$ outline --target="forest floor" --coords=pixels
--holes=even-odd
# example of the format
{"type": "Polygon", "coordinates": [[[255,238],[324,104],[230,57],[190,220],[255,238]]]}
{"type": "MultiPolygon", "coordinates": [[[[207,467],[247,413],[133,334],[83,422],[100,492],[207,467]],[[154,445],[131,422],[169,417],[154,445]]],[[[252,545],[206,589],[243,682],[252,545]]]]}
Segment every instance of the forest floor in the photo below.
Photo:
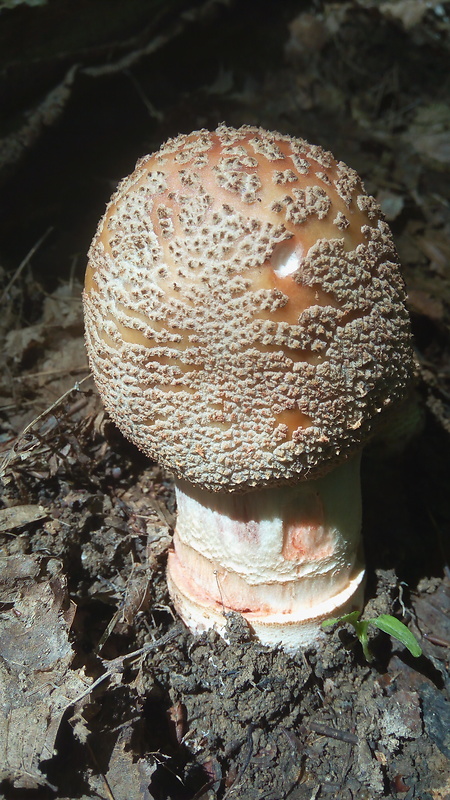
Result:
{"type": "MultiPolygon", "coordinates": [[[[174,56],[174,42],[168,38],[156,55],[140,54],[131,80],[124,70],[75,80],[74,96],[65,98],[59,121],[38,133],[16,163],[9,131],[5,150],[6,177],[0,191],[8,199],[0,270],[0,433],[2,495],[0,508],[0,796],[6,800],[450,800],[450,20],[447,6],[408,0],[387,3],[346,2],[310,7],[287,1],[283,15],[265,1],[254,32],[250,54],[242,56],[255,4],[223,4],[210,19],[190,22],[189,34],[177,32],[177,57],[192,51],[192,26],[199,55],[190,75],[165,102],[153,86],[155,63],[167,82],[174,56]],[[172,611],[164,574],[176,510],[171,478],[124,440],[106,416],[87,368],[80,301],[85,254],[96,222],[121,172],[132,168],[132,159],[157,147],[167,136],[224,121],[230,124],[250,123],[299,135],[327,147],[361,173],[392,226],[408,289],[417,358],[417,416],[402,445],[388,438],[375,440],[363,458],[364,539],[367,558],[366,619],[391,613],[407,624],[419,641],[424,653],[418,659],[410,655],[398,641],[373,628],[370,643],[373,660],[369,664],[350,626],[336,626],[310,651],[295,656],[269,649],[253,641],[239,617],[230,616],[229,644],[213,633],[194,639],[172,611]],[[143,125],[138,111],[127,125],[114,126],[117,106],[127,105],[132,83],[136,102],[150,117],[143,125]],[[103,150],[99,144],[107,128],[114,132],[103,150]]],[[[65,69],[76,57],[66,54],[65,69]]]]}

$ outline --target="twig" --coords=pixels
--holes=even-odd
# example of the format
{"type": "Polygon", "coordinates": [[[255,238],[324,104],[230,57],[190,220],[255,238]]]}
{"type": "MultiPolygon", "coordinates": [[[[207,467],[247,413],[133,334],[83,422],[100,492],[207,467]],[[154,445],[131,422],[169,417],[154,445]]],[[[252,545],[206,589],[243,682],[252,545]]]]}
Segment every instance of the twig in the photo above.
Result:
{"type": "Polygon", "coordinates": [[[114,614],[110,620],[98,642],[94,649],[95,654],[99,654],[108,639],[113,631],[123,611],[123,607],[124,603],[122,602],[119,608],[117,608],[114,614]]]}
{"type": "Polygon", "coordinates": [[[12,459],[16,451],[17,446],[20,440],[24,438],[39,421],[50,413],[67,397],[74,391],[79,391],[81,385],[91,377],[88,375],[65,392],[47,408],[29,423],[19,435],[16,440],[15,444],[0,463],[0,477],[4,475],[8,466],[12,459]]]}
{"type": "Polygon", "coordinates": [[[127,69],[124,71],[126,75],[129,79],[148,112],[149,116],[154,119],[159,123],[163,122],[164,117],[164,113],[160,111],[154,106],[146,95],[138,81],[131,71],[127,69]]]}
{"type": "Polygon", "coordinates": [[[137,650],[114,659],[108,662],[103,662],[106,667],[106,671],[89,686],[77,697],[71,700],[64,709],[65,712],[69,707],[78,703],[92,692],[102,683],[114,674],[122,671],[124,667],[124,662],[138,658],[146,655],[150,652],[160,647],[164,646],[176,638],[182,629],[180,624],[156,641],[148,643],[141,648],[137,650]]]}
{"type": "Polygon", "coordinates": [[[65,108],[72,90],[72,86],[78,66],[74,65],[69,69],[61,83],[49,92],[43,101],[29,113],[27,121],[20,129],[0,140],[0,170],[17,162],[28,148],[33,145],[42,132],[43,128],[55,122],[65,108]]]}
{"type": "Polygon", "coordinates": [[[255,727],[253,724],[250,724],[247,731],[247,738],[248,750],[246,758],[244,763],[235,780],[232,785],[225,793],[222,800],[226,800],[238,787],[241,782],[245,772],[249,766],[250,762],[253,752],[253,741],[252,734],[255,727]]]}
{"type": "Polygon", "coordinates": [[[209,789],[213,788],[216,783],[220,783],[220,780],[210,780],[199,789],[191,799],[192,800],[202,800],[206,797],[206,793],[209,789]]]}
{"type": "MultiPolygon", "coordinates": [[[[32,407],[38,405],[42,401],[36,396],[33,400],[25,401],[21,401],[21,409],[26,408],[32,407]]],[[[17,409],[17,402],[13,403],[9,403],[6,405],[0,407],[0,412],[4,412],[8,411],[12,409],[17,409]]],[[[16,437],[12,437],[13,439],[16,437]]]]}
{"type": "Polygon", "coordinates": [[[53,228],[51,225],[43,235],[29,251],[25,257],[20,264],[5,288],[0,298],[0,303],[2,303],[6,297],[9,291],[15,282],[18,278],[25,267],[36,252],[45,240],[53,230],[53,228]]]}
{"type": "Polygon", "coordinates": [[[141,59],[154,53],[167,43],[183,33],[188,24],[200,20],[203,15],[207,15],[215,6],[224,5],[228,5],[231,0],[207,0],[204,4],[198,8],[186,11],[179,16],[179,21],[166,33],[158,35],[144,46],[131,52],[114,62],[92,67],[86,67],[81,70],[82,74],[92,77],[99,77],[126,70],[141,59]]]}
{"type": "Polygon", "coordinates": [[[33,373],[28,373],[16,376],[13,377],[13,381],[23,381],[32,378],[54,375],[56,376],[60,375],[64,375],[84,372],[88,371],[88,366],[82,367],[75,367],[67,369],[54,369],[44,370],[33,373]]]}
{"type": "Polygon", "coordinates": [[[90,747],[89,741],[86,741],[86,745],[93,762],[101,777],[103,781],[105,790],[109,800],[117,800],[113,792],[106,776],[101,769],[93,751],[91,745],[90,747]]]}
{"type": "Polygon", "coordinates": [[[314,722],[308,722],[307,726],[310,730],[327,737],[350,743],[356,745],[359,741],[357,736],[349,732],[334,728],[314,722]]]}
{"type": "MultiPolygon", "coordinates": [[[[83,67],[77,64],[71,66],[62,81],[47,94],[43,101],[30,112],[26,121],[18,130],[0,140],[0,170],[10,167],[20,160],[26,150],[32,146],[41,134],[44,128],[54,123],[63,112],[69,100],[77,73],[96,78],[128,70],[137,62],[159,50],[169,42],[184,32],[188,25],[200,21],[203,17],[208,18],[212,10],[221,5],[229,6],[233,0],[206,0],[200,7],[186,10],[178,16],[177,21],[168,32],[159,34],[144,46],[135,49],[114,61],[94,66],[83,67]]],[[[144,101],[150,113],[158,119],[161,112],[153,108],[149,100],[144,101]]],[[[94,51],[91,47],[74,54],[81,57],[94,51]]],[[[60,54],[56,58],[74,57],[71,54],[60,54]]],[[[101,49],[110,52],[112,46],[107,44],[101,49]]],[[[124,48],[122,44],[118,43],[119,47],[124,48]]]]}
{"type": "MultiPolygon", "coordinates": [[[[304,743],[293,733],[285,728],[281,728],[281,730],[284,734],[292,747],[293,747],[294,751],[301,755],[304,753],[305,747],[304,743]]],[[[306,734],[306,727],[305,732],[306,734]]]]}
{"type": "Polygon", "coordinates": [[[450,641],[443,638],[430,633],[424,633],[423,636],[426,639],[432,644],[437,646],[450,648],[450,641]]]}

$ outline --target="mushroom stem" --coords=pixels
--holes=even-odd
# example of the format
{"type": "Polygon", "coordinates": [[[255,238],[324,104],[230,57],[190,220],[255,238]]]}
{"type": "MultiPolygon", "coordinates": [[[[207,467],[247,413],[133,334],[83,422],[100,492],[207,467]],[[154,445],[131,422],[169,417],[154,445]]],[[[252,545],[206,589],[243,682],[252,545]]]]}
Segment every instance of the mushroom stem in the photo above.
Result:
{"type": "Polygon", "coordinates": [[[289,651],[311,643],[319,637],[322,619],[361,607],[364,572],[360,536],[361,520],[360,453],[319,479],[299,482],[294,485],[257,489],[244,494],[209,492],[182,480],[176,483],[178,514],[173,551],[169,554],[168,571],[169,588],[177,610],[190,629],[197,633],[212,627],[223,633],[226,625],[225,612],[240,611],[262,643],[273,645],[280,644],[289,651]]]}

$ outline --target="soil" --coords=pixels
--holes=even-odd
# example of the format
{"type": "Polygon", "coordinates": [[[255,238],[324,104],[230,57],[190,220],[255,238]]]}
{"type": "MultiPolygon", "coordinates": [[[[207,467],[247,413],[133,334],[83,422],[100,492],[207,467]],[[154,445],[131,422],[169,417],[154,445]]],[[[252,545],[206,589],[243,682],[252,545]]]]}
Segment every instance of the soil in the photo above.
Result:
{"type": "Polygon", "coordinates": [[[312,3],[263,1],[131,4],[123,19],[116,4],[80,2],[79,19],[63,0],[43,6],[0,2],[1,81],[6,101],[0,153],[0,201],[2,205],[0,405],[3,488],[0,515],[0,797],[6,800],[101,799],[112,800],[332,800],[450,800],[450,572],[449,568],[450,394],[450,107],[450,12],[447,5],[411,0],[312,3]],[[229,615],[227,643],[213,632],[195,639],[176,617],[166,590],[165,565],[176,512],[171,478],[127,443],[105,415],[86,365],[80,296],[86,253],[99,216],[118,179],[131,170],[135,159],[181,131],[214,126],[223,120],[232,125],[251,123],[297,135],[326,146],[361,173],[370,192],[376,195],[392,227],[404,269],[417,354],[417,396],[411,414],[368,446],[363,462],[364,537],[368,573],[364,619],[392,614],[409,626],[424,651],[416,658],[396,639],[370,625],[369,662],[350,624],[327,629],[315,648],[292,655],[259,645],[239,615],[229,615]]]}

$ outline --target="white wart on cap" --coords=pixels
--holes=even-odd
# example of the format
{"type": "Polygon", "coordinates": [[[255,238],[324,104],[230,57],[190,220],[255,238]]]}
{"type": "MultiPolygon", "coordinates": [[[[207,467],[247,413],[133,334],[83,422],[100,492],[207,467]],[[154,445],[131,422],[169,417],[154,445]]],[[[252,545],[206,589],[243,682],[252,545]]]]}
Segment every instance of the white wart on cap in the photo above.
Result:
{"type": "MultiPolygon", "coordinates": [[[[298,139],[248,126],[237,129],[220,126],[213,133],[204,130],[170,140],[156,153],[140,160],[134,172],[119,185],[108,206],[91,247],[84,296],[87,347],[92,370],[106,408],[123,433],[146,453],[170,469],[182,484],[212,493],[240,492],[318,479],[359,452],[383,412],[403,398],[412,373],[409,323],[402,280],[390,231],[356,173],[323,149],[298,139]]],[[[356,562],[355,553],[347,558],[347,579],[356,562]]]]}

